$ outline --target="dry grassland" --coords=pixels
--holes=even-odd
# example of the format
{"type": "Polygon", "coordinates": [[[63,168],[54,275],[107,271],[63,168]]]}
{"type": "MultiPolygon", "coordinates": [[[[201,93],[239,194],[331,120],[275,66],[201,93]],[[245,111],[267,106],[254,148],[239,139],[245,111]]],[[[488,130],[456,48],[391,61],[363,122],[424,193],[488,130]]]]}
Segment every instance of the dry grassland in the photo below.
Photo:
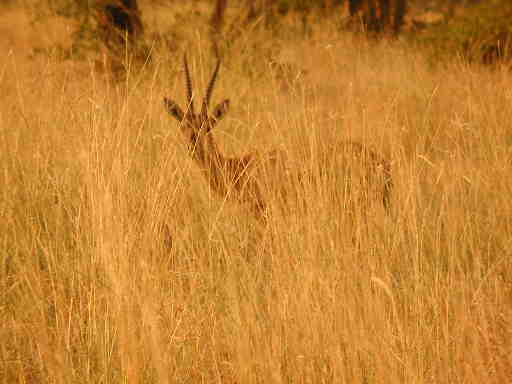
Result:
{"type": "MultiPolygon", "coordinates": [[[[278,148],[288,151],[298,168],[322,169],[318,154],[331,144],[346,139],[360,140],[392,160],[394,187],[390,214],[377,209],[349,214],[343,180],[285,186],[294,198],[284,202],[288,211],[275,210],[266,226],[255,220],[246,208],[215,196],[187,154],[185,140],[162,106],[163,95],[184,101],[180,54],[155,49],[155,60],[120,84],[109,83],[87,63],[60,62],[52,57],[27,58],[26,45],[11,29],[0,63],[0,383],[406,383],[512,383],[512,74],[504,70],[491,70],[458,62],[432,67],[421,53],[398,42],[368,42],[317,24],[313,37],[275,39],[264,30],[242,38],[223,63],[213,101],[231,97],[232,111],[216,128],[215,137],[227,155],[278,148]],[[285,59],[308,72],[284,82],[270,70],[260,49],[277,47],[285,59]]],[[[190,33],[189,57],[196,84],[203,90],[213,64],[205,34],[190,33]]],[[[28,28],[10,9],[9,21],[28,28]]]]}

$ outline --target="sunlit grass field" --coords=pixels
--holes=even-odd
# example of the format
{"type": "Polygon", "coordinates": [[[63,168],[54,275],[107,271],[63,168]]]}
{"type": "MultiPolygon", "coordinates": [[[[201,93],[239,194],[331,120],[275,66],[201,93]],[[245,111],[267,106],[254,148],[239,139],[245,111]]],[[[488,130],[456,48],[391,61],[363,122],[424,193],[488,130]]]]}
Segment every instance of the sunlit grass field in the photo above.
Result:
{"type": "MultiPolygon", "coordinates": [[[[183,50],[171,51],[155,47],[151,63],[131,71],[122,82],[112,82],[91,61],[71,62],[48,56],[28,57],[26,42],[13,31],[0,59],[0,383],[506,383],[512,380],[512,74],[506,70],[454,62],[436,65],[417,49],[399,41],[369,41],[317,23],[311,36],[276,36],[260,29],[241,37],[224,58],[212,101],[231,98],[231,112],[216,128],[214,136],[226,155],[234,156],[277,148],[289,154],[295,168],[322,170],[322,152],[333,143],[356,139],[391,160],[394,185],[391,210],[348,211],[342,182],[285,185],[291,201],[278,201],[266,224],[256,220],[249,209],[213,192],[188,154],[184,136],[162,106],[163,95],[186,101],[181,67],[183,50]],[[269,67],[270,53],[293,68],[285,75],[269,67]]],[[[187,49],[196,88],[204,90],[214,64],[206,35],[199,30],[188,33],[187,49]]],[[[16,28],[25,36],[28,26],[21,20],[16,28]]],[[[12,25],[21,14],[9,10],[12,25]]],[[[57,19],[54,31],[66,31],[57,19]]]]}

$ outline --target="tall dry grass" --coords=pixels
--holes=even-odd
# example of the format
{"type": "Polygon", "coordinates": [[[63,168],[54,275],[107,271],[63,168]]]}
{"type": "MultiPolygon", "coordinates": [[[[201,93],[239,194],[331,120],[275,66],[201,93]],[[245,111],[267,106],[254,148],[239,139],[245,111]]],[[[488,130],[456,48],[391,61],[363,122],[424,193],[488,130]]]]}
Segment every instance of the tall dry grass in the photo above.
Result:
{"type": "MultiPolygon", "coordinates": [[[[456,62],[433,69],[418,51],[397,43],[368,43],[318,26],[319,32],[307,40],[289,38],[275,41],[294,63],[309,72],[283,89],[281,80],[270,71],[258,51],[244,50],[225,59],[214,98],[231,97],[233,109],[214,134],[225,152],[231,155],[270,148],[283,148],[306,167],[321,168],[315,155],[332,143],[350,138],[360,140],[392,159],[395,186],[392,211],[348,216],[333,185],[286,186],[295,196],[295,212],[275,213],[265,228],[244,209],[213,194],[186,152],[185,141],[161,105],[164,94],[184,100],[179,56],[157,51],[155,63],[114,86],[86,64],[61,63],[49,58],[30,60],[15,47],[0,59],[0,194],[0,382],[5,383],[173,382],[436,383],[504,383],[512,381],[512,200],[512,75],[456,62]]],[[[192,43],[191,62],[197,85],[205,85],[212,63],[206,43],[197,37],[192,43]]],[[[255,47],[270,43],[270,35],[254,31],[255,47]]]]}

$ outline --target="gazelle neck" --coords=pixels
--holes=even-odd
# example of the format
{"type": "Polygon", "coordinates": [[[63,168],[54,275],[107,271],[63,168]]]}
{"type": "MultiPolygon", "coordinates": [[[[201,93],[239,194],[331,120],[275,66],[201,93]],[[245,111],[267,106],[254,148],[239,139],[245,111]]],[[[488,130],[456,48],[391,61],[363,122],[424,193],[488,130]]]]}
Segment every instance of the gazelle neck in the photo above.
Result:
{"type": "Polygon", "coordinates": [[[220,195],[224,196],[244,177],[242,175],[248,164],[248,160],[246,157],[236,158],[229,158],[224,156],[220,151],[213,139],[212,135],[207,135],[198,142],[194,150],[192,155],[194,159],[202,169],[207,180],[212,188],[220,195]]]}

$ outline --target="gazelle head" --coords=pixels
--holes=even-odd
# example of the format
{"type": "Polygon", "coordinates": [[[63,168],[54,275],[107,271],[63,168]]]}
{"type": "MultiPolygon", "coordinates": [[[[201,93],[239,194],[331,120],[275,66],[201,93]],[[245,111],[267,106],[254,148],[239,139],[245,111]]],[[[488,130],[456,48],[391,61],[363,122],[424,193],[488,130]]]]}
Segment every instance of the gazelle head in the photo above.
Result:
{"type": "Polygon", "coordinates": [[[219,103],[210,113],[209,106],[212,93],[214,88],[220,65],[220,60],[217,63],[203,99],[200,113],[196,114],[194,108],[191,76],[189,70],[187,60],[185,54],[184,59],[185,80],[187,95],[187,103],[185,111],[173,100],[164,97],[164,103],[167,110],[180,124],[181,129],[188,141],[191,152],[195,155],[203,158],[209,154],[211,150],[215,150],[215,144],[211,135],[209,134],[219,120],[223,118],[229,109],[229,99],[226,99],[219,103]]]}

